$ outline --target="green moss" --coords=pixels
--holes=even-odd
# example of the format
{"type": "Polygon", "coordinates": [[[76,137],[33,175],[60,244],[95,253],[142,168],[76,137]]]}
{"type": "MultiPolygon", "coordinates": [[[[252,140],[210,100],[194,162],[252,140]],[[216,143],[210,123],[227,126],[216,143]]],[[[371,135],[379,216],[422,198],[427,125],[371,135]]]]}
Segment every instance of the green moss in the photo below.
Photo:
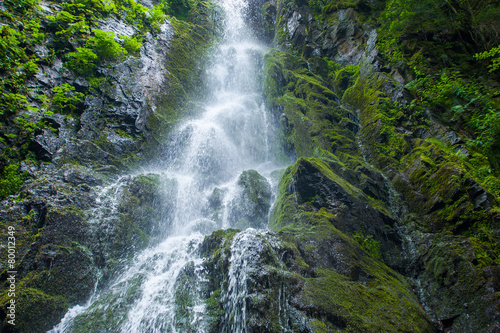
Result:
{"type": "Polygon", "coordinates": [[[208,312],[208,332],[215,333],[220,332],[221,324],[225,314],[221,300],[221,289],[224,283],[227,283],[227,274],[229,266],[229,259],[231,243],[234,237],[241,230],[231,229],[214,231],[211,235],[206,236],[201,246],[201,255],[206,258],[205,265],[207,272],[212,272],[209,281],[208,290],[212,291],[210,295],[205,300],[208,312]]]}
{"type": "Polygon", "coordinates": [[[357,148],[354,135],[358,128],[357,124],[347,119],[353,115],[347,108],[343,108],[338,102],[335,86],[330,83],[331,77],[329,70],[334,68],[320,58],[311,65],[302,58],[288,53],[272,51],[265,56],[264,89],[267,103],[271,108],[280,109],[286,116],[287,124],[282,128],[283,134],[283,146],[288,147],[293,147],[297,157],[307,157],[314,156],[314,152],[318,149],[336,153],[337,151],[352,154],[356,152],[357,148]],[[312,69],[313,65],[317,67],[321,75],[316,74],[312,69]]]}
{"type": "MultiPolygon", "coordinates": [[[[49,330],[52,324],[60,320],[67,308],[85,300],[89,293],[93,288],[96,281],[96,273],[92,268],[92,257],[89,251],[77,242],[67,243],[57,244],[47,244],[33,248],[27,255],[35,255],[28,258],[24,258],[18,262],[31,261],[35,267],[26,273],[18,272],[17,276],[15,296],[16,304],[16,327],[21,327],[23,332],[36,332],[49,330]]],[[[8,290],[4,290],[0,299],[0,306],[5,306],[9,300],[8,290]]],[[[38,242],[43,244],[43,239],[47,237],[42,229],[42,234],[36,236],[38,242]]],[[[61,241],[65,238],[56,237],[61,241]]]]}
{"type": "MultiPolygon", "coordinates": [[[[61,296],[53,296],[45,293],[37,289],[31,288],[25,288],[18,285],[15,299],[16,311],[15,327],[20,331],[30,333],[34,333],[42,331],[47,331],[52,328],[50,323],[59,320],[64,314],[70,304],[67,299],[61,296]]],[[[4,309],[10,301],[10,297],[5,292],[0,298],[0,306],[4,309]]],[[[2,327],[8,327],[6,325],[2,327]]]]}
{"type": "Polygon", "coordinates": [[[306,279],[301,301],[316,307],[320,313],[329,313],[329,323],[338,329],[348,332],[397,332],[406,331],[433,332],[432,328],[415,299],[410,297],[404,290],[399,290],[393,285],[385,285],[377,281],[373,281],[367,286],[356,282],[350,281],[344,276],[328,270],[320,270],[316,279],[306,279]]]}
{"type": "Polygon", "coordinates": [[[176,279],[175,302],[174,316],[176,325],[180,330],[189,330],[191,326],[190,325],[193,321],[195,319],[196,313],[193,309],[197,304],[194,303],[197,290],[193,287],[197,283],[194,271],[194,266],[193,262],[188,262],[185,266],[180,274],[176,279]]]}
{"type": "MultiPolygon", "coordinates": [[[[328,162],[317,158],[299,158],[295,164],[287,169],[283,174],[279,183],[278,198],[277,198],[270,216],[269,228],[272,230],[279,230],[283,227],[300,219],[302,210],[304,210],[304,204],[315,199],[310,194],[305,193],[301,196],[297,188],[296,182],[300,175],[302,169],[306,168],[310,168],[321,175],[326,180],[330,181],[340,187],[345,194],[368,204],[372,207],[387,215],[390,215],[384,203],[365,195],[362,191],[348,182],[333,171],[328,162]]],[[[326,209],[321,209],[314,214],[328,215],[334,220],[337,216],[331,213],[327,213],[326,209]]],[[[340,214],[344,210],[348,208],[344,205],[340,205],[335,209],[335,214],[340,214]]]]}
{"type": "Polygon", "coordinates": [[[358,231],[353,235],[353,239],[365,249],[367,253],[368,253],[373,257],[377,259],[381,258],[380,246],[380,242],[374,240],[372,235],[365,235],[362,231],[358,231]]]}
{"type": "Polygon", "coordinates": [[[129,280],[121,283],[115,287],[124,289],[124,293],[113,293],[113,290],[109,291],[103,295],[95,302],[82,314],[76,317],[71,328],[73,332],[102,331],[114,331],[126,319],[129,312],[130,306],[141,294],[142,277],[138,275],[133,277],[129,280]]]}
{"type": "Polygon", "coordinates": [[[18,172],[19,166],[18,162],[4,167],[0,175],[0,198],[4,198],[9,195],[15,194],[19,189],[23,183],[26,177],[24,172],[18,172]]]}
{"type": "Polygon", "coordinates": [[[153,131],[154,136],[159,142],[163,142],[169,131],[185,113],[191,111],[193,99],[198,98],[203,84],[199,79],[202,75],[203,65],[207,51],[211,45],[212,35],[210,15],[212,8],[205,2],[199,2],[193,10],[191,20],[198,23],[182,21],[172,18],[171,22],[174,30],[174,37],[171,44],[167,62],[168,71],[166,93],[158,96],[155,102],[157,108],[148,119],[148,125],[153,131]]]}

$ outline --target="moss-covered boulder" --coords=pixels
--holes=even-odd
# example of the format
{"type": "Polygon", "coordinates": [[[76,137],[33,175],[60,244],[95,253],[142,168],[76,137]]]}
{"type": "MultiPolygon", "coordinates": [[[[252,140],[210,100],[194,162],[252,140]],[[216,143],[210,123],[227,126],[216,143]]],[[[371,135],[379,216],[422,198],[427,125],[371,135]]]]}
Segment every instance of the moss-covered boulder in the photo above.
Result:
{"type": "Polygon", "coordinates": [[[262,229],[267,226],[269,210],[271,206],[271,199],[272,195],[270,183],[255,170],[247,170],[242,173],[237,181],[237,185],[240,193],[229,204],[228,223],[233,227],[240,229],[245,229],[249,227],[262,229]]]}
{"type": "Polygon", "coordinates": [[[324,216],[304,216],[302,224],[298,223],[284,228],[276,234],[249,229],[240,233],[219,231],[206,238],[202,246],[202,254],[207,257],[207,274],[209,281],[209,297],[206,302],[210,317],[210,332],[233,331],[242,327],[251,332],[302,332],[326,332],[332,330],[378,332],[382,331],[393,332],[433,332],[433,327],[404,278],[370,256],[355,242],[332,226],[324,216]]]}
{"type": "Polygon", "coordinates": [[[396,229],[395,221],[387,209],[385,203],[372,198],[359,189],[337,175],[330,167],[328,162],[313,158],[301,158],[284,173],[280,182],[280,194],[271,214],[269,229],[276,231],[303,219],[304,213],[313,217],[317,214],[329,219],[331,224],[344,233],[350,235],[360,234],[372,237],[380,246],[381,257],[389,266],[402,268],[403,264],[400,252],[401,241],[396,229]]]}

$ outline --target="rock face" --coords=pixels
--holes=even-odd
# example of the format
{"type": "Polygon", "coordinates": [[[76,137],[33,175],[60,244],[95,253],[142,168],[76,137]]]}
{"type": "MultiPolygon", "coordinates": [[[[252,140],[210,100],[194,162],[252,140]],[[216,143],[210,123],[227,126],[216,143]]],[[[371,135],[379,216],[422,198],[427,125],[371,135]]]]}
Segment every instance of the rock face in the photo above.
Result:
{"type": "MultiPolygon", "coordinates": [[[[467,161],[469,154],[463,139],[441,122],[432,110],[427,110],[427,119],[412,118],[411,109],[400,105],[410,105],[412,98],[402,84],[408,83],[405,66],[389,65],[377,47],[377,30],[366,18],[380,10],[379,2],[329,2],[319,12],[304,2],[267,2],[263,11],[276,11],[275,41],[281,51],[271,51],[266,58],[265,88],[268,106],[275,110],[275,117],[280,119],[284,135],[283,146],[290,156],[299,158],[281,177],[278,197],[271,214],[270,229],[279,234],[289,233],[300,239],[305,230],[317,236],[306,236],[295,244],[305,262],[318,264],[326,275],[339,273],[356,282],[364,273],[341,266],[346,263],[358,265],[358,259],[340,260],[335,257],[349,254],[343,250],[339,251],[334,239],[327,240],[311,229],[323,226],[356,240],[364,250],[405,276],[426,312],[435,329],[446,331],[495,331],[500,326],[496,285],[498,228],[498,213],[491,209],[499,200],[481,184],[485,178],[471,177],[475,170],[467,161]],[[314,241],[310,237],[321,238],[314,241]]],[[[339,320],[344,312],[333,307],[328,310],[322,307],[324,322],[343,329],[352,321],[339,320]]],[[[429,325],[411,329],[433,330],[429,325]]],[[[325,328],[311,327],[312,331],[323,332],[325,328]]],[[[332,281],[333,285],[341,288],[342,283],[332,281]]],[[[344,292],[330,291],[334,296],[344,292]]]]}
{"type": "MultiPolygon", "coordinates": [[[[139,49],[120,59],[101,58],[92,75],[82,74],[68,65],[67,49],[60,49],[64,39],[57,34],[50,16],[62,17],[62,7],[51,1],[40,3],[38,15],[41,28],[47,32],[47,38],[36,46],[36,54],[44,59],[39,61],[38,70],[26,83],[34,94],[28,96],[28,102],[44,111],[41,120],[48,126],[36,130],[24,148],[32,158],[19,164],[26,180],[15,196],[2,198],[0,205],[1,228],[13,227],[16,240],[16,321],[15,332],[38,332],[50,330],[71,306],[84,303],[98,283],[105,285],[111,273],[122,267],[125,260],[142,248],[163,238],[169,231],[169,219],[177,184],[161,174],[147,173],[134,176],[125,175],[136,169],[139,160],[143,166],[149,163],[164,143],[162,136],[175,120],[170,114],[181,114],[180,104],[190,101],[187,93],[180,95],[179,90],[199,84],[194,78],[202,66],[193,66],[201,60],[209,43],[210,9],[204,2],[193,8],[187,21],[170,20],[161,14],[157,27],[148,17],[142,23],[112,14],[101,13],[100,20],[92,15],[92,31],[114,32],[115,40],[144,33],[139,49]],[[42,104],[33,91],[49,97],[50,103],[42,104]],[[64,96],[56,94],[57,87],[65,89],[64,96]],[[175,102],[167,105],[162,100],[175,98],[175,102]],[[56,50],[51,61],[43,60],[56,50]]],[[[12,326],[7,323],[7,307],[11,299],[8,295],[7,252],[0,253],[1,286],[0,291],[0,316],[2,323],[1,332],[12,332],[12,326]]],[[[77,41],[78,32],[65,47],[72,51],[91,44],[77,41]]],[[[2,161],[10,149],[1,145],[2,161]]],[[[1,234],[2,247],[7,246],[7,234],[1,234]]],[[[151,2],[148,9],[138,4],[136,9],[153,10],[151,2]]],[[[66,11],[68,20],[74,16],[66,11]]]]}
{"type": "Polygon", "coordinates": [[[255,170],[249,170],[243,172],[240,176],[237,183],[240,189],[240,195],[235,198],[230,204],[228,220],[231,227],[242,229],[251,228],[257,228],[259,229],[266,228],[268,220],[268,214],[271,204],[271,195],[272,197],[271,187],[267,180],[255,170]]]}
{"type": "Polygon", "coordinates": [[[202,255],[207,256],[206,266],[211,275],[209,288],[212,296],[206,301],[211,318],[209,332],[224,332],[237,331],[243,327],[249,332],[321,332],[335,330],[378,332],[382,331],[395,332],[405,331],[432,332],[433,328],[416,299],[409,290],[403,277],[395,273],[379,261],[369,256],[359,245],[332,226],[325,214],[305,215],[303,220],[275,234],[270,232],[261,232],[251,229],[238,233],[231,230],[225,232],[219,231],[206,238],[202,246],[202,255]]]}
{"type": "Polygon", "coordinates": [[[496,182],[492,177],[488,182],[475,171],[477,160],[471,157],[472,145],[453,130],[431,109],[416,115],[415,102],[404,85],[413,79],[404,64],[390,64],[380,51],[377,28],[367,18],[383,9],[378,1],[329,2],[315,10],[313,1],[270,1],[257,4],[262,7],[261,15],[254,15],[255,26],[273,31],[275,49],[266,56],[264,86],[268,107],[274,110],[275,121],[281,125],[283,149],[290,158],[298,160],[281,176],[277,200],[272,209],[269,227],[273,232],[236,231],[216,232],[206,239],[201,251],[207,258],[210,297],[207,301],[213,332],[237,330],[245,325],[248,332],[324,332],[336,330],[355,331],[422,331],[493,332],[500,328],[498,280],[498,195],[483,184],[496,182]],[[383,303],[383,315],[370,306],[383,303]],[[231,281],[240,281],[236,288],[231,281]]]}

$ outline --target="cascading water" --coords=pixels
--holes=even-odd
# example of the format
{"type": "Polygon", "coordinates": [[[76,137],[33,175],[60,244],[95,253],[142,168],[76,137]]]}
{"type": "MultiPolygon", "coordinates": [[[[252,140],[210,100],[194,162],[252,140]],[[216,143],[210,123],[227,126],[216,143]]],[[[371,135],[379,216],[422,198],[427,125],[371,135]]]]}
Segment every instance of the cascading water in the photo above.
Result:
{"type": "MultiPolygon", "coordinates": [[[[119,332],[206,332],[203,292],[204,283],[202,259],[197,250],[205,234],[217,229],[232,227],[244,213],[233,213],[237,203],[243,196],[239,187],[242,175],[255,175],[247,170],[256,170],[267,178],[275,168],[271,162],[273,142],[272,129],[267,117],[259,74],[262,70],[262,56],[266,49],[253,39],[245,23],[244,14],[247,3],[243,0],[218,0],[224,12],[222,21],[223,33],[222,43],[214,52],[210,68],[207,72],[208,96],[196,118],[183,121],[174,132],[172,150],[167,155],[171,157],[161,175],[176,182],[175,211],[170,219],[172,223],[168,228],[169,236],[163,242],[144,251],[136,256],[133,262],[113,283],[86,306],[73,308],[52,332],[68,332],[89,330],[119,332]],[[219,204],[217,209],[207,207],[216,200],[219,204]]],[[[242,254],[252,243],[253,231],[246,231],[233,241],[232,247],[233,255],[229,272],[230,286],[223,292],[222,299],[224,306],[232,317],[226,325],[228,332],[245,332],[245,259],[242,254]]],[[[262,193],[267,193],[268,182],[259,174],[264,189],[262,193]]]]}

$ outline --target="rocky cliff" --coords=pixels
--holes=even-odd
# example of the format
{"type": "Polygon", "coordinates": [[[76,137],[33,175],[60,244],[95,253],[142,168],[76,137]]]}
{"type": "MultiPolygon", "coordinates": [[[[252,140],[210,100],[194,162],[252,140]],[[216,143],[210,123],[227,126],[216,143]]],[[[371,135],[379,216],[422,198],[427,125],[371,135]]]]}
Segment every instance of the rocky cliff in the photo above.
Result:
{"type": "Polygon", "coordinates": [[[0,300],[1,306],[2,332],[41,332],[49,329],[60,320],[69,307],[86,301],[98,282],[105,284],[110,273],[121,267],[132,254],[160,237],[157,224],[166,221],[173,202],[167,193],[174,184],[159,178],[158,174],[138,174],[134,170],[153,161],[162,149],[168,129],[184,111],[195,88],[201,84],[198,80],[204,52],[210,45],[214,27],[210,19],[211,6],[203,2],[175,11],[173,5],[167,13],[183,16],[184,21],[164,14],[166,10],[156,3],[127,1],[110,2],[8,1],[1,4],[2,36],[2,112],[0,149],[2,168],[2,197],[0,217],[2,227],[1,278],[3,282],[0,300]],[[7,280],[9,271],[15,270],[16,327],[8,324],[9,286],[7,280]],[[14,230],[11,234],[15,239],[15,264],[9,268],[7,254],[8,226],[14,230]]]}
{"type": "MultiPolygon", "coordinates": [[[[434,20],[448,17],[433,3],[420,16],[422,27],[402,26],[400,31],[390,31],[390,26],[405,20],[400,1],[257,1],[251,13],[255,29],[272,43],[275,49],[266,55],[264,84],[267,103],[281,127],[283,150],[295,162],[281,177],[277,200],[272,209],[269,227],[274,233],[260,235],[262,240],[248,243],[248,260],[252,262],[249,280],[247,326],[251,332],[327,332],[341,330],[356,332],[404,331],[493,332],[499,330],[498,265],[498,132],[490,132],[498,123],[498,72],[487,70],[476,53],[489,47],[478,41],[498,28],[484,17],[484,31],[473,25],[469,31],[438,24],[434,20]]],[[[213,280],[214,295],[221,295],[222,304],[211,301],[215,318],[213,332],[224,331],[224,294],[230,292],[228,260],[235,249],[234,233],[211,235],[204,246],[213,280]],[[225,252],[213,250],[223,247],[225,252]]],[[[498,10],[490,7],[482,11],[497,18],[498,10]]],[[[464,15],[469,15],[465,2],[461,8],[452,7],[464,15]]],[[[410,1],[409,9],[422,11],[422,7],[410,1]]]]}

